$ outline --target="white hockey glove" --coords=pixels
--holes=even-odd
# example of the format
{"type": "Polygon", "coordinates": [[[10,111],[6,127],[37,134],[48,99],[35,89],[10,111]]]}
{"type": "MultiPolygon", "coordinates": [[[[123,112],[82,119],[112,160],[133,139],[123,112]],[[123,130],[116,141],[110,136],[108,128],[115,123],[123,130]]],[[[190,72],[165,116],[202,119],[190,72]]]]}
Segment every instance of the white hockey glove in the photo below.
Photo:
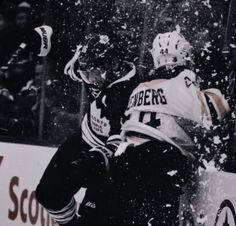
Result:
{"type": "Polygon", "coordinates": [[[38,54],[38,56],[43,57],[47,56],[49,53],[51,49],[51,37],[53,33],[53,31],[51,27],[46,25],[41,25],[43,26],[37,27],[34,29],[40,37],[40,50],[38,54]]]}

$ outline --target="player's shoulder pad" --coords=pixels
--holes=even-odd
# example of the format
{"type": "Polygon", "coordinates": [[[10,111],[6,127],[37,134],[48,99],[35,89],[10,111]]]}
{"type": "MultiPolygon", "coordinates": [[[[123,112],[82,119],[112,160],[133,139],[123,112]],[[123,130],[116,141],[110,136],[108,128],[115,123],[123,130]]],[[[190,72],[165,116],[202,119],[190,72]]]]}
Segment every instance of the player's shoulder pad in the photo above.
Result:
{"type": "Polygon", "coordinates": [[[128,81],[126,81],[120,82],[108,88],[103,93],[107,95],[107,99],[110,100],[114,105],[117,101],[120,102],[121,102],[129,97],[133,90],[137,85],[137,83],[132,80],[128,81]]]}
{"type": "Polygon", "coordinates": [[[177,77],[184,77],[182,78],[188,77],[190,80],[195,81],[196,81],[196,74],[192,71],[188,69],[184,69],[182,72],[181,71],[177,77]]]}
{"type": "Polygon", "coordinates": [[[116,80],[110,84],[107,88],[111,88],[111,87],[120,83],[122,83],[122,84],[127,82],[127,83],[134,79],[136,75],[136,68],[134,64],[130,62],[125,61],[125,62],[128,66],[129,67],[129,71],[122,77],[116,80]]]}

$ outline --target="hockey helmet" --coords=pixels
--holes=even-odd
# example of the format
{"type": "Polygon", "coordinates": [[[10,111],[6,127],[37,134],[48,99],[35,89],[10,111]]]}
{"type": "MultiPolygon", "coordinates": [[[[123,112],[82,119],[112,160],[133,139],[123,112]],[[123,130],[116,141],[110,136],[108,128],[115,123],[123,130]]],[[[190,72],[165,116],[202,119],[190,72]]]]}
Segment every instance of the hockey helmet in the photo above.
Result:
{"type": "Polygon", "coordinates": [[[110,78],[107,78],[107,74],[108,70],[112,67],[112,62],[114,58],[118,56],[117,50],[117,46],[115,46],[114,42],[108,35],[98,34],[94,34],[96,35],[91,35],[86,39],[84,44],[82,44],[81,50],[78,58],[79,64],[79,73],[82,80],[88,84],[92,84],[98,86],[96,87],[100,87],[110,78]]]}
{"type": "Polygon", "coordinates": [[[191,54],[192,50],[192,46],[190,44],[179,32],[175,31],[171,32],[163,33],[157,35],[154,40],[153,43],[151,52],[154,64],[155,69],[159,68],[163,66],[170,67],[174,67],[178,65],[185,65],[189,62],[192,62],[191,54]]]}

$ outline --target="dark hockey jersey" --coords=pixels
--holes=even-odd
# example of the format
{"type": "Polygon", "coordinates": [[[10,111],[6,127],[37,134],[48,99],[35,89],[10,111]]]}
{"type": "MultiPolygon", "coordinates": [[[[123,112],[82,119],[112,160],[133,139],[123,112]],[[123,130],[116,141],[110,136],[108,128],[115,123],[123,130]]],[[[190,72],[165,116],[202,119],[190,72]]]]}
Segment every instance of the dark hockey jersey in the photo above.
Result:
{"type": "Polygon", "coordinates": [[[86,114],[83,119],[82,126],[82,132],[83,138],[89,145],[93,147],[99,145],[104,145],[110,136],[109,140],[116,139],[120,133],[121,129],[121,121],[128,102],[129,97],[133,89],[137,84],[135,76],[136,72],[135,66],[133,64],[132,67],[128,67],[131,69],[126,75],[109,85],[98,93],[98,95],[90,101],[90,105],[88,110],[86,114]]]}

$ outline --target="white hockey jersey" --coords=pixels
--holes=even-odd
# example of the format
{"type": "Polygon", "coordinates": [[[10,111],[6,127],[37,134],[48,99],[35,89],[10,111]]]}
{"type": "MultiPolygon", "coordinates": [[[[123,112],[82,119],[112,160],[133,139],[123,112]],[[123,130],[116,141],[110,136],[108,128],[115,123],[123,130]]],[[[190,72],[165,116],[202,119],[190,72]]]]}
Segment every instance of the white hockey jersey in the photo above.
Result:
{"type": "Polygon", "coordinates": [[[196,74],[188,69],[185,69],[177,76],[171,79],[157,79],[139,84],[137,88],[135,88],[130,97],[127,109],[125,114],[129,119],[124,123],[122,135],[124,139],[134,143],[139,144],[146,141],[148,137],[166,141],[183,150],[190,150],[193,146],[193,141],[188,133],[189,130],[193,130],[200,126],[207,129],[214,121],[221,120],[229,110],[229,105],[221,93],[218,89],[209,89],[204,91],[200,91],[196,79],[196,74]]]}

